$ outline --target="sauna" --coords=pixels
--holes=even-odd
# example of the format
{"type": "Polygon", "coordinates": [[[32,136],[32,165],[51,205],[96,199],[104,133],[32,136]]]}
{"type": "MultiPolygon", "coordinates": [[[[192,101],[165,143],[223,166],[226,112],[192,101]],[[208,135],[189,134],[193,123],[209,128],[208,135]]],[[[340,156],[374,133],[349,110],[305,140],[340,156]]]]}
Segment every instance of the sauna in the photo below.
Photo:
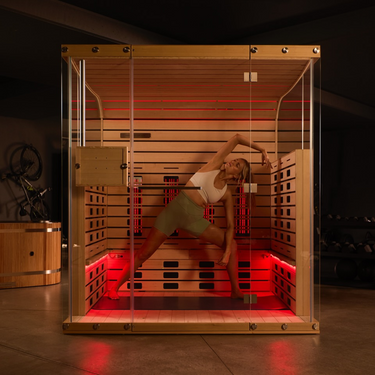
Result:
{"type": "MultiPolygon", "coordinates": [[[[62,45],[62,54],[63,233],[67,238],[67,254],[64,271],[68,282],[62,328],[65,334],[195,334],[199,333],[226,334],[319,334],[319,328],[320,138],[320,46],[245,45],[241,46],[95,45],[62,45]],[[233,199],[234,237],[237,244],[236,277],[244,298],[231,299],[231,285],[226,268],[217,263],[223,253],[221,248],[193,236],[181,229],[176,229],[150,258],[135,270],[134,255],[147,238],[159,213],[182,191],[193,174],[206,164],[225,143],[237,133],[266,149],[272,167],[263,166],[261,152],[239,144],[226,160],[245,158],[251,164],[251,177],[244,183],[228,182],[233,199]],[[130,278],[120,286],[118,300],[108,299],[107,292],[117,282],[124,267],[130,267],[130,278]]],[[[225,230],[227,226],[225,205],[220,202],[206,205],[203,215],[208,221],[225,230]]]]}

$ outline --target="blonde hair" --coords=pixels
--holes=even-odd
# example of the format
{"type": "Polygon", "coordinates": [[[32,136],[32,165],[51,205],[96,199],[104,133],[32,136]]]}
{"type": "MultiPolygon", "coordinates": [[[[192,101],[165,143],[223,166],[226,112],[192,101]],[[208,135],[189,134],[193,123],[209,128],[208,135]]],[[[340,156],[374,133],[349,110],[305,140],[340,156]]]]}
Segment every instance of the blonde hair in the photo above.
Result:
{"type": "Polygon", "coordinates": [[[240,184],[246,183],[250,182],[251,172],[251,168],[249,162],[245,159],[241,158],[240,160],[243,160],[244,164],[244,166],[237,181],[240,184]]]}

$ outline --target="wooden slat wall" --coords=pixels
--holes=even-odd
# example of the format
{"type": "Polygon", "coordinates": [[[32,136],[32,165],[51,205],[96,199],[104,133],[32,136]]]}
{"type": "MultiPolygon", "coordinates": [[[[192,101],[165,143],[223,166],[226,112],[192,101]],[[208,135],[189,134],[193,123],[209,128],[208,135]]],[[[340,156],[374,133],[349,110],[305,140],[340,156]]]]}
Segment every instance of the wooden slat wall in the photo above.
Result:
{"type": "Polygon", "coordinates": [[[295,313],[297,309],[296,302],[296,272],[295,268],[289,265],[285,262],[281,262],[279,259],[272,257],[271,260],[271,291],[277,296],[295,313]]]}
{"type": "MultiPolygon", "coordinates": [[[[139,60],[134,62],[134,133],[138,134],[134,142],[134,173],[143,185],[176,183],[183,186],[194,172],[207,162],[223,143],[236,133],[241,133],[266,148],[272,161],[276,159],[275,148],[277,138],[279,157],[302,146],[302,138],[308,148],[309,132],[308,102],[303,112],[299,92],[295,88],[285,100],[280,111],[279,130],[275,135],[275,116],[278,99],[292,86],[305,65],[304,61],[256,62],[250,67],[249,61],[237,60],[187,60],[139,60]],[[243,74],[251,70],[258,72],[258,83],[243,83],[243,74]]],[[[129,74],[128,62],[92,59],[86,62],[86,78],[91,88],[100,94],[105,121],[101,121],[96,99],[88,93],[87,107],[86,146],[129,146],[130,121],[129,74]]],[[[222,268],[216,265],[202,269],[212,271],[216,276],[203,286],[199,276],[199,262],[214,262],[220,258],[222,252],[209,244],[203,244],[181,232],[167,240],[151,259],[144,264],[141,278],[136,278],[138,284],[142,283],[142,290],[163,290],[166,283],[183,290],[229,290],[228,279],[222,268]],[[178,282],[164,279],[164,261],[178,261],[178,282]],[[183,281],[187,268],[192,281],[183,281]]],[[[242,229],[237,234],[236,239],[239,247],[240,261],[245,261],[239,272],[250,277],[241,281],[246,290],[257,291],[270,290],[270,265],[255,261],[271,249],[271,201],[270,174],[261,164],[261,155],[240,145],[230,157],[246,157],[251,163],[255,181],[258,185],[255,208],[251,214],[250,235],[243,236],[242,229]],[[253,249],[255,259],[249,260],[249,249],[253,249]]],[[[118,274],[118,268],[129,258],[130,230],[136,228],[135,247],[138,248],[146,237],[156,217],[164,206],[165,192],[161,189],[156,191],[138,190],[136,222],[130,224],[129,215],[130,203],[128,188],[108,187],[107,247],[114,254],[121,254],[121,258],[109,264],[108,279],[109,287],[118,274]]],[[[218,225],[225,228],[224,209],[219,205],[212,205],[210,218],[218,225]]],[[[246,220],[243,210],[243,198],[236,186],[232,186],[241,218],[246,220]]],[[[86,257],[105,243],[103,238],[100,243],[87,246],[86,257]]],[[[95,234],[93,229],[88,229],[88,236],[95,234]]]]}
{"type": "Polygon", "coordinates": [[[309,315],[310,302],[309,298],[310,292],[310,215],[311,211],[310,202],[310,181],[309,150],[296,150],[272,163],[273,168],[271,176],[271,251],[285,262],[274,259],[272,263],[272,291],[277,295],[298,315],[309,315]]]}
{"type": "Polygon", "coordinates": [[[84,298],[85,296],[84,312],[87,313],[92,307],[103,295],[107,289],[106,287],[107,277],[107,258],[102,256],[99,260],[85,268],[85,281],[84,298]]]}
{"type": "MultiPolygon", "coordinates": [[[[179,124],[162,121],[141,120],[135,122],[135,133],[147,132],[151,135],[149,139],[136,139],[134,150],[134,174],[141,180],[143,185],[164,185],[173,184],[184,185],[195,171],[208,161],[224,141],[237,132],[250,136],[247,122],[216,123],[216,129],[210,121],[210,130],[198,130],[199,121],[179,121],[179,124]]],[[[175,280],[171,279],[171,273],[167,273],[164,279],[165,269],[161,264],[158,273],[154,262],[151,266],[147,261],[142,269],[150,269],[150,273],[143,271],[142,278],[136,278],[136,287],[149,291],[155,291],[175,289],[186,291],[203,290],[230,291],[230,286],[225,270],[214,263],[221,257],[221,250],[192,238],[187,233],[179,232],[177,236],[172,236],[149,261],[179,261],[178,266],[173,268],[175,280]],[[207,272],[201,277],[203,271],[211,270],[214,276],[206,280],[207,272]],[[199,267],[199,262],[209,261],[210,266],[199,267]],[[184,272],[188,272],[190,276],[185,279],[184,272]],[[189,267],[186,271],[187,262],[192,261],[189,267]]],[[[239,249],[244,253],[250,248],[262,250],[270,248],[269,221],[270,212],[269,203],[269,174],[260,165],[260,155],[256,153],[249,154],[247,149],[239,147],[232,157],[256,158],[253,169],[258,185],[257,207],[253,213],[251,233],[252,238],[238,236],[239,249]]],[[[117,250],[129,250],[131,223],[123,216],[128,212],[130,201],[126,188],[114,187],[109,189],[108,204],[108,239],[109,249],[117,250]]],[[[142,230],[136,237],[135,248],[139,247],[147,235],[156,217],[165,205],[165,196],[171,193],[161,189],[155,191],[143,190],[140,197],[142,204],[136,202],[135,207],[142,210],[141,219],[142,230]]],[[[269,290],[269,271],[258,272],[250,267],[249,263],[242,270],[241,275],[251,274],[251,284],[254,291],[269,290]]],[[[220,227],[225,228],[225,213],[221,203],[211,206],[212,213],[211,218],[220,227]]],[[[105,139],[111,138],[115,140],[119,133],[116,120],[111,120],[109,125],[105,120],[105,139]]],[[[244,290],[250,290],[250,279],[239,281],[244,290]]],[[[273,132],[259,130],[268,140],[272,140],[273,132]]],[[[113,268],[113,272],[109,271],[109,280],[116,279],[118,271],[113,268]]],[[[260,133],[258,141],[262,142],[262,135],[260,133]]],[[[238,191],[234,196],[239,199],[238,191]]],[[[231,187],[236,193],[236,186],[231,187]]],[[[121,132],[129,132],[126,128],[121,132]]],[[[270,148],[273,142],[269,142],[270,148]]]]}
{"type": "Polygon", "coordinates": [[[102,252],[108,248],[107,240],[108,224],[108,219],[107,204],[108,196],[107,187],[101,186],[85,187],[85,257],[88,259],[102,252]]]}
{"type": "MultiPolygon", "coordinates": [[[[76,203],[83,206],[83,217],[84,223],[83,227],[84,235],[84,243],[85,259],[93,263],[85,266],[85,286],[82,295],[82,299],[84,296],[84,303],[81,302],[80,311],[88,312],[91,308],[103,295],[106,291],[107,273],[107,263],[106,258],[102,256],[108,249],[108,188],[104,186],[88,186],[80,189],[84,189],[83,198],[76,203]]],[[[77,278],[79,271],[77,270],[73,275],[77,278]]]]}

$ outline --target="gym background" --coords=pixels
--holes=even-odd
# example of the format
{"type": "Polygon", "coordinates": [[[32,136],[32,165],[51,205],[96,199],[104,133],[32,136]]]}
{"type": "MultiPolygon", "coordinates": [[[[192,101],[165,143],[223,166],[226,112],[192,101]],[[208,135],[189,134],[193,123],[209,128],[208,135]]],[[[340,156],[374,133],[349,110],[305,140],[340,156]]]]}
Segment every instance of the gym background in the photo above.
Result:
{"type": "MultiPolygon", "coordinates": [[[[97,13],[89,13],[83,9],[70,6],[69,1],[41,0],[39,10],[30,9],[26,2],[22,1],[12,4],[7,1],[0,0],[0,39],[2,47],[2,57],[0,61],[0,173],[8,172],[11,153],[22,144],[31,143],[40,151],[43,161],[43,175],[34,185],[53,188],[45,197],[51,209],[52,221],[61,221],[60,197],[61,193],[60,159],[61,141],[61,101],[60,44],[98,44],[115,43],[148,44],[320,44],[322,52],[321,114],[322,118],[322,208],[322,282],[359,287],[374,288],[375,268],[375,201],[374,197],[375,175],[374,151],[375,133],[375,94],[373,90],[375,79],[372,69],[374,59],[375,25],[370,21],[375,14],[375,7],[356,2],[357,6],[344,6],[327,14],[307,13],[306,19],[297,20],[285,10],[278,21],[272,23],[271,17],[259,12],[258,27],[250,29],[246,37],[230,29],[235,23],[235,19],[228,23],[228,33],[232,32],[230,41],[220,34],[218,26],[207,34],[180,24],[177,33],[171,25],[165,36],[114,21],[97,13]]],[[[29,218],[19,216],[14,194],[22,196],[15,186],[2,181],[0,185],[0,221],[21,221],[29,218]]],[[[202,6],[202,17],[212,14],[202,6]]],[[[240,17],[241,7],[231,15],[240,17]]],[[[147,18],[152,31],[152,20],[147,18]]]]}

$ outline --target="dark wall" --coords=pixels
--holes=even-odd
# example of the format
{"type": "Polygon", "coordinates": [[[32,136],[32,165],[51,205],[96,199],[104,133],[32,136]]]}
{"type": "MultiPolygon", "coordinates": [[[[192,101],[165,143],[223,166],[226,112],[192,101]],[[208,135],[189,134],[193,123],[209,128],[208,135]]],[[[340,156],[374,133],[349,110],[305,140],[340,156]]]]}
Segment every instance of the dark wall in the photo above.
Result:
{"type": "Polygon", "coordinates": [[[353,127],[352,129],[336,130],[328,130],[323,133],[322,142],[322,210],[323,214],[328,214],[339,215],[343,217],[368,217],[375,216],[375,164],[373,160],[375,149],[374,145],[375,139],[374,125],[370,124],[367,126],[353,127]]]}
{"type": "MultiPolygon", "coordinates": [[[[41,177],[36,181],[31,183],[37,188],[42,187],[53,187],[53,191],[46,193],[46,201],[51,208],[51,219],[55,221],[59,221],[60,215],[59,197],[60,181],[60,125],[59,117],[39,121],[20,119],[8,117],[0,117],[0,126],[2,134],[0,138],[0,171],[2,175],[6,174],[10,172],[10,162],[18,162],[20,154],[19,151],[22,146],[26,144],[31,144],[38,150],[42,157],[43,169],[41,177]]],[[[29,216],[20,216],[18,203],[24,199],[24,194],[21,188],[8,179],[2,179],[0,183],[0,221],[25,221],[29,220],[29,216]]]]}
{"type": "MultiPolygon", "coordinates": [[[[61,64],[60,51],[61,44],[85,44],[106,43],[106,40],[80,32],[49,24],[17,14],[0,10],[0,30],[10,36],[5,47],[7,53],[0,60],[0,117],[1,136],[0,141],[0,171],[6,171],[12,149],[22,143],[32,143],[40,150],[45,166],[43,174],[37,183],[43,186],[52,186],[54,190],[46,196],[52,207],[53,220],[59,220],[60,210],[60,162],[59,158],[60,148],[60,68],[61,64]],[[28,70],[28,66],[36,61],[33,72],[28,70]],[[29,33],[20,32],[25,26],[29,29],[29,33]],[[48,41],[47,50],[43,41],[48,41]]],[[[336,111],[333,115],[323,107],[322,112],[322,214],[330,213],[345,216],[375,216],[373,189],[375,182],[374,164],[372,162],[374,131],[375,127],[372,122],[361,119],[349,119],[347,113],[336,111]]],[[[344,82],[345,77],[330,76],[337,71],[332,66],[340,68],[339,72],[346,72],[344,51],[338,48],[335,41],[323,41],[322,74],[322,82],[344,82]]],[[[0,182],[0,221],[19,220],[12,191],[5,183],[0,182]]],[[[350,90],[358,90],[366,82],[350,79],[350,90]]]]}
{"type": "MultiPolygon", "coordinates": [[[[56,221],[61,221],[61,206],[60,202],[61,194],[61,159],[60,155],[61,143],[61,44],[106,44],[106,40],[77,31],[51,24],[19,14],[0,9],[0,33],[7,36],[6,40],[2,46],[3,52],[0,63],[0,173],[7,173],[9,169],[9,162],[13,151],[25,144],[33,144],[41,154],[44,166],[42,176],[34,185],[38,187],[52,187],[52,191],[46,194],[46,200],[51,209],[51,220],[56,221]]],[[[23,192],[12,183],[6,181],[0,181],[0,221],[26,221],[30,219],[26,216],[20,216],[17,202],[23,198],[23,192]]]]}

